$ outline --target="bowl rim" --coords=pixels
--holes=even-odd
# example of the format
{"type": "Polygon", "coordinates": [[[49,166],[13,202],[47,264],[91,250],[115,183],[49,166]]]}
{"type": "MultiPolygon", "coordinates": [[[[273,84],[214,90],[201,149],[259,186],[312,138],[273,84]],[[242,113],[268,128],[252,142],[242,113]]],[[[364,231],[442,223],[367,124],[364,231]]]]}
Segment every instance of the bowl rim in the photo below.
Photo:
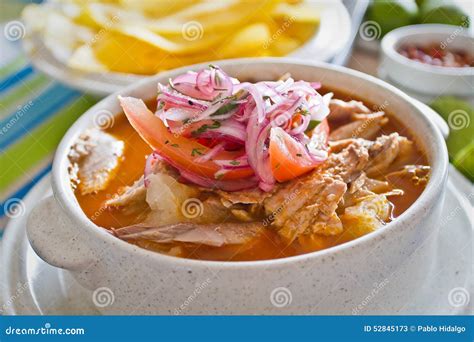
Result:
{"type": "Polygon", "coordinates": [[[399,53],[396,49],[397,44],[404,38],[428,34],[431,35],[449,36],[453,35],[453,39],[459,36],[472,40],[474,43],[474,37],[465,32],[466,28],[461,26],[442,24],[418,24],[416,25],[411,25],[398,28],[391,31],[385,35],[381,42],[382,52],[396,62],[404,67],[433,74],[447,76],[466,76],[473,75],[474,71],[474,67],[448,67],[431,65],[407,58],[399,53]],[[459,33],[455,33],[458,29],[459,33]]]}
{"type": "Polygon", "coordinates": [[[366,244],[380,236],[400,227],[409,222],[415,211],[419,211],[439,199],[439,192],[444,190],[444,185],[447,178],[448,158],[447,149],[440,131],[424,112],[417,107],[410,97],[395,87],[373,76],[351,69],[322,62],[314,62],[291,58],[264,57],[266,58],[245,58],[231,59],[201,63],[170,70],[140,81],[129,86],[106,97],[90,108],[71,126],[62,139],[55,153],[52,170],[52,186],[55,199],[68,217],[74,223],[78,223],[80,229],[86,230],[96,239],[104,244],[114,244],[112,248],[121,249],[125,253],[140,259],[156,262],[170,262],[177,266],[186,267],[214,269],[259,268],[276,267],[309,259],[320,258],[340,252],[349,250],[356,246],[366,244]],[[266,64],[323,68],[351,76],[383,88],[407,103],[411,108],[422,120],[432,135],[432,140],[438,147],[431,158],[431,164],[438,166],[432,169],[430,180],[419,198],[403,213],[396,219],[378,230],[350,241],[322,250],[284,258],[249,261],[220,261],[192,259],[176,257],[145,249],[119,239],[115,237],[104,229],[96,225],[87,217],[78,204],[71,187],[66,167],[67,161],[67,155],[73,142],[79,133],[87,127],[91,117],[104,101],[110,101],[120,95],[126,94],[155,82],[160,78],[207,66],[210,62],[223,67],[253,64],[266,64]]]}

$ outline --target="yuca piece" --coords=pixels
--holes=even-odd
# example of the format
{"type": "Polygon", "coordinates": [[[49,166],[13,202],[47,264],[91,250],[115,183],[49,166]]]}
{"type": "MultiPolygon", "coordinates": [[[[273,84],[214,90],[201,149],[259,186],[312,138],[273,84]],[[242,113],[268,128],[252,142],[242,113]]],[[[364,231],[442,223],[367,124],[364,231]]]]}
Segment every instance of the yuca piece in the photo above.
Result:
{"type": "Polygon", "coordinates": [[[124,142],[98,129],[90,129],[83,133],[79,138],[69,153],[69,159],[74,165],[71,170],[76,173],[73,177],[77,180],[77,187],[82,195],[94,193],[105,189],[114,176],[123,155],[124,147],[124,142]]]}

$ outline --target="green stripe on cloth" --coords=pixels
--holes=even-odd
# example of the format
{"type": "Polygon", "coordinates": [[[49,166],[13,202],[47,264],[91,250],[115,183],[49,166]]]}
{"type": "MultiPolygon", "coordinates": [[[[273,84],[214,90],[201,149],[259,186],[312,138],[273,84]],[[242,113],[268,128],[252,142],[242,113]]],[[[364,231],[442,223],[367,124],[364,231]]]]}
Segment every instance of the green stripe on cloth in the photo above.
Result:
{"type": "Polygon", "coordinates": [[[0,104],[2,108],[2,112],[0,114],[0,119],[2,119],[8,115],[13,111],[21,104],[27,102],[27,98],[34,97],[40,92],[39,89],[43,87],[44,88],[48,85],[50,81],[44,76],[40,74],[36,74],[36,75],[26,81],[19,86],[14,88],[3,97],[0,98],[0,104]]]}
{"type": "MultiPolygon", "coordinates": [[[[36,163],[33,167],[29,169],[22,175],[17,178],[14,183],[9,184],[7,188],[1,191],[0,192],[0,203],[4,202],[10,198],[21,189],[30,182],[36,177],[46,168],[50,165],[53,159],[54,155],[54,151],[43,158],[40,162],[36,163]]],[[[0,224],[0,230],[2,227],[0,224]]]]}
{"type": "Polygon", "coordinates": [[[26,58],[23,56],[16,58],[12,61],[8,63],[4,66],[0,67],[0,78],[3,78],[8,75],[13,73],[18,70],[27,63],[26,58]]]}
{"type": "Polygon", "coordinates": [[[81,115],[90,107],[98,101],[92,97],[85,95],[73,100],[70,104],[68,104],[52,118],[44,123],[33,131],[23,139],[6,150],[0,157],[0,165],[4,166],[0,171],[0,192],[4,191],[7,187],[31,168],[52,153],[67,130],[77,118],[81,115]]]}

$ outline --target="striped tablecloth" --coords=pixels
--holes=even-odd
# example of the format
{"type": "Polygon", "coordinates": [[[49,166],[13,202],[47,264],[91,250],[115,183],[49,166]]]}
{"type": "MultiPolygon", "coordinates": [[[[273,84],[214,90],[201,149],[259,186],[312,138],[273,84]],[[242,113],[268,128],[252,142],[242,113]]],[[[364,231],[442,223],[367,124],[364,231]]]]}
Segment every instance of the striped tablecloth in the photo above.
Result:
{"type": "Polygon", "coordinates": [[[18,214],[18,210],[22,210],[22,199],[35,183],[51,169],[51,163],[55,149],[62,137],[73,122],[87,109],[97,101],[97,99],[58,83],[39,73],[28,63],[21,51],[20,42],[12,42],[5,40],[0,40],[0,174],[0,234],[2,233],[8,219],[18,214]]]}

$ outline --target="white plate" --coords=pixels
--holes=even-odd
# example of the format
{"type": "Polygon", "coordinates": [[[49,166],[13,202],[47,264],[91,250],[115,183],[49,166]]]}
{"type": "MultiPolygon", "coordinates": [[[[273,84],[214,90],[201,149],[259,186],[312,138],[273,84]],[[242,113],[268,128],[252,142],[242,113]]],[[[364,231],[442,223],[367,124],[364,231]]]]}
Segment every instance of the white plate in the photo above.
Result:
{"type": "MultiPolygon", "coordinates": [[[[147,77],[139,75],[112,72],[96,73],[89,73],[78,71],[67,66],[64,61],[59,59],[48,50],[38,35],[25,35],[23,42],[24,48],[33,65],[48,76],[72,87],[92,94],[101,96],[110,94],[136,81],[147,77]]],[[[351,31],[351,20],[348,12],[341,0],[316,0],[322,5],[321,21],[318,31],[310,41],[288,56],[317,61],[328,61],[344,48],[350,39],[351,31]]]]}
{"type": "MultiPolygon", "coordinates": [[[[12,220],[7,228],[3,242],[2,275],[3,284],[2,295],[3,309],[6,314],[16,314],[20,315],[37,314],[60,315],[99,314],[92,303],[92,294],[79,285],[63,270],[48,265],[38,257],[29,245],[25,232],[25,224],[28,211],[43,197],[47,196],[51,191],[49,175],[35,186],[24,201],[26,211],[22,216],[12,220]]],[[[469,202],[467,194],[472,192],[463,178],[458,176],[457,171],[451,166],[444,211],[442,217],[437,256],[430,275],[416,300],[410,303],[400,303],[400,309],[395,312],[388,312],[384,314],[408,314],[433,315],[468,314],[472,311],[469,305],[455,306],[456,302],[450,301],[450,293],[457,290],[472,292],[472,220],[472,206],[469,202]]]]}

